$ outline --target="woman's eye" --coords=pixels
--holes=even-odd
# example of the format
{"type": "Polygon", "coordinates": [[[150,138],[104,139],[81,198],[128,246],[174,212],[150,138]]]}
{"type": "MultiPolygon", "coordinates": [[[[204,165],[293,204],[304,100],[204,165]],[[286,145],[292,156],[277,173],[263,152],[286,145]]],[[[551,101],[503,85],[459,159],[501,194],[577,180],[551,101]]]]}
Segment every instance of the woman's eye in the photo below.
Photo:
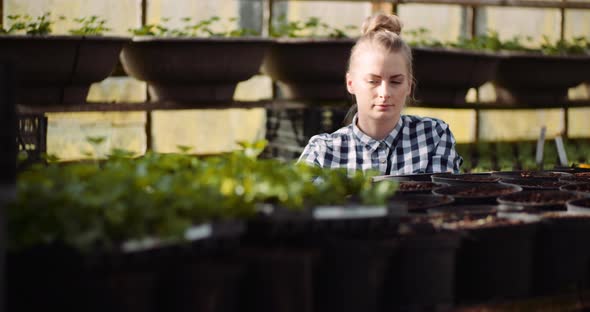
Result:
{"type": "Polygon", "coordinates": [[[375,80],[368,80],[368,83],[372,84],[376,84],[379,82],[375,80]]]}
{"type": "Polygon", "coordinates": [[[391,83],[396,84],[400,84],[403,82],[401,81],[391,81],[391,83]]]}

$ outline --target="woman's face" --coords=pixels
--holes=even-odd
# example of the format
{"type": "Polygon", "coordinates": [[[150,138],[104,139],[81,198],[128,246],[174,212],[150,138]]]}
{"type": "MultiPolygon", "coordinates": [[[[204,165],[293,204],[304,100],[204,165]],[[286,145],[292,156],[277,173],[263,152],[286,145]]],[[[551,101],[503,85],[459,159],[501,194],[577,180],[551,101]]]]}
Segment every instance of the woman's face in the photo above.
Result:
{"type": "Polygon", "coordinates": [[[405,58],[402,53],[394,52],[389,52],[379,49],[365,47],[365,49],[359,52],[356,56],[351,65],[350,71],[347,75],[347,88],[350,93],[355,95],[357,103],[359,119],[367,121],[374,121],[379,122],[388,121],[397,122],[411,89],[411,79],[409,76],[405,58]]]}

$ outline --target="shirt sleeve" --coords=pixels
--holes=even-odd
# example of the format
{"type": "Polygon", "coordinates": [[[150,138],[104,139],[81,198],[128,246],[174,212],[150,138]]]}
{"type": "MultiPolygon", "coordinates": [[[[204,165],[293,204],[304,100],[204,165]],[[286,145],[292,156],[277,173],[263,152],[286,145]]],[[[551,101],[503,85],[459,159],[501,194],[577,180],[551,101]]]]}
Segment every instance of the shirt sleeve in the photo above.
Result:
{"type": "Polygon", "coordinates": [[[431,167],[429,172],[447,172],[451,171],[454,173],[459,173],[460,167],[463,161],[462,157],[458,155],[455,149],[456,141],[447,124],[441,121],[436,125],[436,131],[439,136],[439,138],[432,160],[429,165],[431,167]]]}
{"type": "Polygon", "coordinates": [[[326,144],[324,140],[321,135],[316,135],[311,138],[299,158],[297,163],[304,162],[311,165],[316,166],[323,167],[323,157],[326,152],[326,144]]]}

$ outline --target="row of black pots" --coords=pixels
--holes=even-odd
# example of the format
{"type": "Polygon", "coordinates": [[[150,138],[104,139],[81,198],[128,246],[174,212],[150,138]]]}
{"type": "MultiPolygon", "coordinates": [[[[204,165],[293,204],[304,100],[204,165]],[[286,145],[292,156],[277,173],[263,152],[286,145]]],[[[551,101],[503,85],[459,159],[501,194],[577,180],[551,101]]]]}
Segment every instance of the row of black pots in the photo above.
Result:
{"type": "MultiPolygon", "coordinates": [[[[376,177],[374,181],[391,180],[397,180],[400,184],[398,192],[391,202],[397,205],[397,209],[403,212],[412,211],[424,211],[431,207],[431,203],[449,204],[448,196],[457,204],[484,204],[493,205],[502,204],[505,209],[514,210],[566,210],[567,202],[590,196],[590,184],[581,181],[587,177],[588,172],[584,171],[571,173],[556,171],[516,171],[514,172],[502,172],[467,174],[455,174],[447,173],[398,176],[386,176],[376,177]],[[427,196],[431,193],[440,197],[427,196]],[[433,182],[424,181],[429,177],[433,182]],[[408,181],[414,178],[418,181],[408,181]],[[418,196],[414,194],[424,193],[418,196]]],[[[584,209],[583,206],[574,209],[584,209]]]]}
{"type": "MultiPolygon", "coordinates": [[[[126,72],[137,79],[148,82],[151,99],[162,101],[194,102],[205,101],[231,101],[237,83],[248,79],[261,71],[279,83],[282,97],[292,99],[325,100],[347,100],[351,97],[346,90],[344,80],[347,61],[355,39],[280,39],[258,38],[183,38],[51,36],[0,36],[0,43],[3,47],[0,57],[13,66],[17,80],[16,101],[22,104],[78,104],[84,102],[90,84],[104,79],[112,72],[119,57],[126,72]]],[[[567,100],[567,89],[590,79],[590,56],[546,56],[533,54],[472,52],[459,50],[415,47],[414,52],[414,72],[417,83],[415,98],[430,104],[463,104],[468,89],[478,87],[487,81],[495,81],[500,102],[525,104],[558,103],[567,100]],[[440,72],[450,73],[441,80],[440,72]]]]}
{"type": "Polygon", "coordinates": [[[244,221],[223,221],[196,226],[187,231],[187,243],[154,242],[150,239],[122,244],[118,248],[107,251],[98,246],[85,252],[57,243],[45,246],[32,247],[25,250],[8,252],[6,259],[6,306],[9,311],[181,311],[237,311],[236,300],[228,300],[238,295],[238,281],[243,271],[243,264],[231,259],[240,244],[239,240],[245,229],[244,221]]]}
{"type": "MultiPolygon", "coordinates": [[[[571,293],[588,287],[590,263],[590,236],[586,235],[590,228],[590,217],[567,214],[543,217],[539,222],[539,216],[510,213],[502,218],[525,218],[523,223],[492,223],[487,225],[442,231],[417,219],[399,219],[397,235],[380,237],[372,236],[331,236],[319,235],[295,246],[313,248],[316,262],[315,273],[306,272],[305,278],[315,277],[314,282],[309,282],[315,296],[314,302],[308,302],[303,306],[334,307],[346,311],[356,311],[358,307],[385,309],[418,309],[441,308],[457,304],[469,304],[557,294],[564,292],[571,293]],[[365,267],[372,262],[373,268],[365,267]]],[[[474,205],[468,215],[483,219],[495,213],[495,208],[488,206],[478,211],[474,205]]],[[[447,214],[453,210],[461,210],[463,206],[447,206],[429,211],[447,214]]],[[[290,246],[284,241],[277,246],[290,246]]],[[[304,282],[298,279],[297,286],[304,282]]]]}
{"type": "MultiPolygon", "coordinates": [[[[266,271],[267,277],[254,285],[248,295],[251,300],[259,303],[253,311],[386,311],[420,307],[448,307],[454,304],[454,290],[453,286],[455,253],[460,241],[460,235],[447,231],[437,231],[432,224],[424,222],[408,223],[409,219],[390,215],[361,216],[357,212],[347,215],[339,215],[333,212],[320,212],[296,213],[289,216],[283,211],[275,215],[269,214],[249,222],[249,232],[244,240],[245,244],[257,247],[255,254],[266,260],[266,264],[274,273],[266,271]],[[286,271],[278,272],[274,270],[276,266],[284,267],[286,271]],[[260,250],[267,250],[261,256],[260,250]],[[286,299],[281,304],[280,298],[286,299]]],[[[319,211],[332,208],[320,207],[319,211]]]]}
{"type": "MultiPolygon", "coordinates": [[[[188,247],[174,246],[137,250],[130,254],[93,257],[91,262],[70,250],[56,248],[9,255],[8,260],[9,310],[25,311],[49,307],[64,311],[74,310],[145,311],[189,311],[296,311],[331,310],[335,307],[342,311],[379,311],[397,309],[437,309],[459,304],[469,304],[571,291],[588,287],[590,217],[564,215],[517,223],[503,223],[497,220],[480,226],[461,228],[447,228],[438,225],[427,217],[393,217],[369,213],[372,217],[359,217],[358,211],[344,219],[333,212],[311,215],[315,222],[293,215],[261,216],[265,220],[280,219],[284,222],[275,227],[253,220],[249,223],[245,237],[240,238],[244,227],[234,224],[226,232],[212,230],[219,233],[188,247]],[[314,234],[294,242],[289,228],[282,228],[289,223],[314,234]],[[283,235],[290,239],[279,239],[283,235]]],[[[490,213],[475,217],[485,221],[490,213]]],[[[523,218],[517,214],[509,214],[509,218],[523,218]]]]}
{"type": "Polygon", "coordinates": [[[490,227],[480,227],[464,229],[465,236],[457,253],[457,279],[456,283],[457,297],[460,303],[486,302],[524,297],[553,295],[576,292],[589,287],[590,274],[590,216],[580,216],[564,213],[552,213],[539,219],[530,215],[523,215],[532,220],[519,224],[509,224],[490,227]]]}
{"type": "MultiPolygon", "coordinates": [[[[390,224],[396,224],[398,234],[393,239],[386,239],[392,232],[385,234],[376,227],[372,229],[381,235],[368,235],[365,227],[362,235],[339,235],[331,239],[345,239],[344,245],[351,241],[370,238],[371,243],[362,244],[388,243],[390,249],[395,241],[398,249],[384,253],[391,257],[388,263],[398,263],[389,272],[395,271],[397,279],[391,284],[385,278],[381,300],[369,302],[363,301],[365,306],[411,307],[440,306],[457,303],[464,304],[502,299],[520,298],[535,295],[546,295],[588,287],[588,268],[590,260],[582,246],[590,246],[590,238],[584,231],[590,230],[590,218],[565,214],[558,217],[546,217],[542,222],[536,222],[536,216],[530,216],[534,222],[483,227],[463,230],[461,236],[444,235],[418,223],[413,224],[409,235],[398,235],[405,232],[408,225],[399,219],[390,224]],[[558,240],[580,241],[567,252],[553,250],[553,243],[543,244],[546,235],[558,240]],[[553,252],[553,261],[535,262],[544,254],[553,252]],[[558,276],[545,274],[549,270],[560,272],[558,276]],[[570,222],[578,222],[578,227],[563,224],[570,222]],[[560,262],[559,255],[567,258],[560,262]],[[565,229],[570,229],[564,232],[557,232],[565,229]]],[[[466,215],[484,217],[496,214],[497,206],[458,206],[448,205],[428,210],[440,214],[466,215]]],[[[333,294],[340,301],[328,303],[352,307],[356,304],[348,300],[363,284],[357,281],[351,291],[342,280],[337,289],[341,289],[340,296],[333,294]]],[[[320,237],[327,237],[326,233],[314,237],[309,236],[300,246],[314,246],[319,250],[324,250],[320,237]]],[[[319,228],[310,224],[301,226],[301,232],[313,231],[319,228]]],[[[341,230],[347,229],[352,232],[359,228],[343,222],[341,230]]],[[[360,253],[351,242],[348,255],[360,253]]],[[[346,279],[343,274],[331,276],[331,281],[346,279]]],[[[345,265],[350,275],[355,266],[345,265]]],[[[279,226],[271,234],[281,235],[279,226]]],[[[561,248],[572,245],[555,243],[561,248]]],[[[344,259],[343,254],[333,259],[344,259]]],[[[291,235],[290,230],[285,230],[286,235],[291,235]]],[[[323,295],[321,300],[332,297],[323,295]]],[[[335,262],[330,260],[331,265],[338,266],[335,262]]],[[[366,225],[367,219],[359,222],[366,225]]],[[[382,264],[383,259],[374,260],[382,264]]],[[[281,246],[289,245],[283,241],[281,246]]],[[[264,233],[257,233],[263,238],[264,233]]],[[[372,301],[378,298],[370,297],[372,301]]],[[[375,285],[368,288],[374,289],[375,285]]]]}

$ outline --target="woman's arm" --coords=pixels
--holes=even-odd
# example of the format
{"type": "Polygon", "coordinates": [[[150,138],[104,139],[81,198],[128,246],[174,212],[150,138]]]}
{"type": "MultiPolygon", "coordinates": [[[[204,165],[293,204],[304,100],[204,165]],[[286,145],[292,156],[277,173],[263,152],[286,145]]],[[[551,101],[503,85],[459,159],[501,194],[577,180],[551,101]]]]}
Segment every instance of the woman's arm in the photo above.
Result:
{"type": "Polygon", "coordinates": [[[461,165],[463,161],[462,157],[458,155],[455,149],[456,141],[447,123],[441,122],[436,127],[436,132],[438,133],[439,137],[438,143],[434,150],[434,154],[428,166],[429,166],[427,172],[448,172],[459,173],[461,165]]]}
{"type": "Polygon", "coordinates": [[[325,141],[320,138],[320,135],[316,135],[311,138],[299,158],[297,163],[304,162],[311,165],[316,166],[322,167],[324,155],[326,150],[325,145],[325,141]]]}

